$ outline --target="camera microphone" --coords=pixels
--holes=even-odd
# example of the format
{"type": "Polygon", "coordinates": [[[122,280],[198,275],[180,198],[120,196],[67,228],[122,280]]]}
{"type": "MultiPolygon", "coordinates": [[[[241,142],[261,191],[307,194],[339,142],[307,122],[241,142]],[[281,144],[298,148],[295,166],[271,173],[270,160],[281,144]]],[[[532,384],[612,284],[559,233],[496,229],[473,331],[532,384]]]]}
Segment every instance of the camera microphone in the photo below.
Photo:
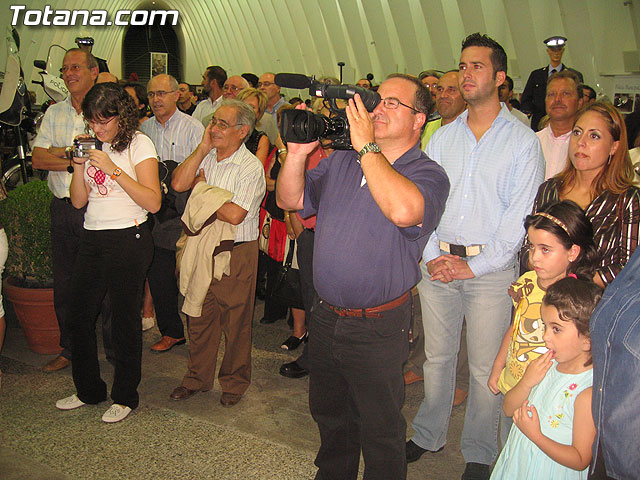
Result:
{"type": "Polygon", "coordinates": [[[280,87],[296,89],[305,89],[311,86],[312,82],[310,77],[302,74],[288,73],[279,73],[275,75],[274,82],[280,87]]]}
{"type": "Polygon", "coordinates": [[[316,88],[316,96],[328,98],[343,99],[347,100],[352,98],[356,93],[359,94],[366,109],[371,113],[374,109],[380,103],[381,99],[378,93],[372,90],[350,85],[341,85],[337,86],[333,85],[318,85],[316,88]]]}

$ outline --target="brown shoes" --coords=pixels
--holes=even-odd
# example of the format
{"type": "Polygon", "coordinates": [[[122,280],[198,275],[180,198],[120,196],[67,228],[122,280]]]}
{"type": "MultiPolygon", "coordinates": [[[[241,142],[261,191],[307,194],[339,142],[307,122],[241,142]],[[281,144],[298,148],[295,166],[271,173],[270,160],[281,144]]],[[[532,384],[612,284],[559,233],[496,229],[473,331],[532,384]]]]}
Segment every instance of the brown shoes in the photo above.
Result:
{"type": "Polygon", "coordinates": [[[225,407],[231,407],[238,403],[241,399],[242,395],[235,394],[223,392],[221,397],[220,399],[220,403],[225,407]]]}
{"type": "Polygon", "coordinates": [[[419,376],[412,371],[411,370],[407,370],[404,375],[404,381],[405,385],[409,385],[420,381],[423,381],[423,377],[419,376]]]}
{"type": "Polygon", "coordinates": [[[150,347],[151,351],[155,352],[160,353],[168,351],[175,346],[184,344],[186,341],[184,337],[180,338],[174,338],[167,336],[163,336],[159,341],[150,347]]]}
{"type": "Polygon", "coordinates": [[[68,367],[71,363],[71,361],[63,356],[59,355],[44,366],[43,369],[46,372],[52,372],[56,371],[61,370],[68,367]]]}
{"type": "Polygon", "coordinates": [[[191,390],[183,386],[180,386],[175,388],[169,397],[173,400],[184,400],[192,396],[198,392],[198,390],[191,390]]]}

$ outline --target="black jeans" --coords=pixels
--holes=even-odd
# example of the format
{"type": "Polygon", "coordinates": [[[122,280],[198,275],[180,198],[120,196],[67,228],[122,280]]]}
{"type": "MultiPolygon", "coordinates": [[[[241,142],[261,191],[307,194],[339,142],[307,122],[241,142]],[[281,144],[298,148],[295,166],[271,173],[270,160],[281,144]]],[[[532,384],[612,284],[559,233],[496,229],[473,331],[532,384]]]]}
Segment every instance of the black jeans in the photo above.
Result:
{"type": "Polygon", "coordinates": [[[314,305],[309,325],[310,330],[308,351],[310,372],[309,391],[310,411],[320,430],[321,444],[315,463],[319,469],[315,479],[330,480],[356,480],[361,449],[365,462],[364,479],[397,480],[406,478],[405,440],[406,423],[401,411],[404,399],[403,365],[407,360],[409,349],[408,336],[412,299],[393,309],[380,314],[379,318],[355,317],[340,317],[319,298],[314,305]]]}
{"type": "Polygon", "coordinates": [[[153,255],[153,242],[148,227],[146,223],[136,227],[122,229],[93,231],[85,230],[77,257],[72,283],[74,295],[71,306],[69,327],[71,331],[73,356],[72,373],[78,396],[85,403],[94,404],[106,400],[106,384],[100,377],[96,340],[95,324],[104,297],[108,293],[112,307],[112,337],[115,360],[115,373],[111,396],[114,402],[135,409],[139,401],[137,389],[141,376],[142,338],[140,312],[139,308],[143,290],[143,283],[153,255]]]}
{"type": "MultiPolygon", "coordinates": [[[[61,355],[70,360],[72,359],[71,340],[71,333],[68,326],[71,304],[74,298],[74,291],[72,287],[72,277],[83,233],[84,215],[87,208],[77,209],[68,201],[53,197],[50,205],[51,225],[52,261],[54,284],[54,307],[60,331],[60,345],[63,349],[61,355]]],[[[103,328],[103,342],[107,357],[111,357],[111,331],[110,324],[111,318],[110,303],[106,295],[101,308],[101,312],[103,328]]]]}
{"type": "Polygon", "coordinates": [[[175,274],[176,266],[176,253],[175,251],[155,246],[153,259],[147,277],[153,301],[157,322],[161,335],[179,339],[184,337],[184,327],[178,311],[178,305],[179,291],[175,274]]]}

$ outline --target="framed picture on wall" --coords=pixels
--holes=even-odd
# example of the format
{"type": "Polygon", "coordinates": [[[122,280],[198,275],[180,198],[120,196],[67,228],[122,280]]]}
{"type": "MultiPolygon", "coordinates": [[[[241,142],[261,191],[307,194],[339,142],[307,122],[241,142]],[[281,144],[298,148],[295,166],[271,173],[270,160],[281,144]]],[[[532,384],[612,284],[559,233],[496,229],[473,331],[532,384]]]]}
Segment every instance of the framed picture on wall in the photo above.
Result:
{"type": "Polygon", "coordinates": [[[161,74],[168,74],[168,54],[159,52],[151,52],[151,77],[161,74]]]}

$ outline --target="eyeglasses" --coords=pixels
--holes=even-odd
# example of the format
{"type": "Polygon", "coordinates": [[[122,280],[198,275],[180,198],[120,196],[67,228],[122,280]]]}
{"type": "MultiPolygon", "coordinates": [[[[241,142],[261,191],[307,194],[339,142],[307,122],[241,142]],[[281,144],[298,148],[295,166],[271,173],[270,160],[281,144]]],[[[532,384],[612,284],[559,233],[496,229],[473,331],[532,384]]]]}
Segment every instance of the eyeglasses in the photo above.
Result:
{"type": "Polygon", "coordinates": [[[433,83],[431,84],[427,83],[423,83],[423,85],[427,88],[435,88],[437,87],[437,83],[433,83]]]}
{"type": "Polygon", "coordinates": [[[224,92],[229,91],[237,92],[243,89],[243,87],[239,87],[234,85],[226,84],[223,87],[222,91],[224,92]]]}
{"type": "Polygon", "coordinates": [[[389,109],[397,109],[399,105],[401,105],[411,110],[416,113],[421,113],[420,111],[404,103],[403,103],[398,99],[394,97],[389,97],[382,99],[382,101],[385,107],[389,109]]]}
{"type": "Polygon", "coordinates": [[[232,125],[223,120],[219,120],[214,117],[212,117],[211,121],[211,125],[214,127],[218,127],[219,130],[223,130],[223,131],[231,127],[243,126],[241,125],[243,124],[236,124],[232,125]]]}
{"type": "Polygon", "coordinates": [[[149,91],[147,94],[149,99],[153,99],[154,97],[158,97],[159,99],[163,99],[167,94],[175,92],[175,90],[167,91],[160,90],[158,91],[149,91]]]}
{"type": "Polygon", "coordinates": [[[90,68],[86,65],[83,65],[74,64],[70,65],[65,65],[59,70],[63,73],[66,73],[70,71],[75,73],[76,72],[83,68],[90,68]]]}
{"type": "Polygon", "coordinates": [[[269,87],[275,84],[276,83],[270,82],[258,82],[257,86],[259,87],[257,88],[264,87],[269,87]]]}
{"type": "Polygon", "coordinates": [[[93,131],[94,127],[95,126],[104,127],[114,120],[117,116],[114,116],[110,118],[105,120],[91,120],[85,119],[85,121],[93,131]]]}

